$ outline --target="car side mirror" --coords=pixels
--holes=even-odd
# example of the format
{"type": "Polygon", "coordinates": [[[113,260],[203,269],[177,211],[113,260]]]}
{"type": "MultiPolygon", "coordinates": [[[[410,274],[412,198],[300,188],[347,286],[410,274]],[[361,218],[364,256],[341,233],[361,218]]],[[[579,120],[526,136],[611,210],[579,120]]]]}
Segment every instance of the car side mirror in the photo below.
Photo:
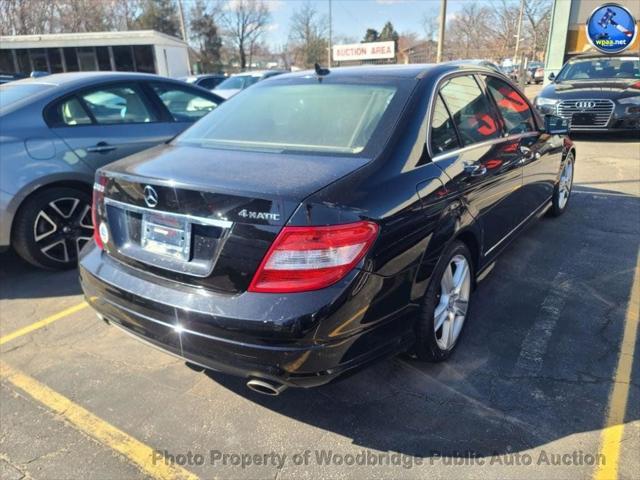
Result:
{"type": "Polygon", "coordinates": [[[549,80],[553,82],[555,79],[555,74],[552,72],[551,72],[548,77],[549,80]]]}
{"type": "Polygon", "coordinates": [[[568,135],[570,131],[570,125],[568,120],[554,115],[545,115],[544,120],[544,127],[545,133],[552,135],[568,135]]]}

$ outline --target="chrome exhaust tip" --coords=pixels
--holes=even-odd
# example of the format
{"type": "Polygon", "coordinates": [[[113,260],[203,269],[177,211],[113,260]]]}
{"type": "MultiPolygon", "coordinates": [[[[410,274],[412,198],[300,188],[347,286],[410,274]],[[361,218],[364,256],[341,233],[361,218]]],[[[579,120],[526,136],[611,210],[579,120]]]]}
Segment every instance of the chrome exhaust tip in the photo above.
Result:
{"type": "Polygon", "coordinates": [[[255,379],[251,379],[246,383],[247,388],[253,391],[261,394],[273,396],[277,396],[285,390],[287,386],[283,384],[274,383],[266,380],[255,379]]]}

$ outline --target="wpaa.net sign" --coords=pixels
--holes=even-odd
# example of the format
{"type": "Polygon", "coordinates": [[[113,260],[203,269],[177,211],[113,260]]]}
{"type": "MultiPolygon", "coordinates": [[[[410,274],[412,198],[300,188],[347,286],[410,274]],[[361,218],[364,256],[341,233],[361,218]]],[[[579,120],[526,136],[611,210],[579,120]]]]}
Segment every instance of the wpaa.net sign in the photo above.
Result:
{"type": "Polygon", "coordinates": [[[340,45],[336,45],[332,47],[334,61],[351,61],[375,59],[387,59],[395,57],[395,41],[385,41],[383,42],[376,42],[352,44],[340,45]]]}

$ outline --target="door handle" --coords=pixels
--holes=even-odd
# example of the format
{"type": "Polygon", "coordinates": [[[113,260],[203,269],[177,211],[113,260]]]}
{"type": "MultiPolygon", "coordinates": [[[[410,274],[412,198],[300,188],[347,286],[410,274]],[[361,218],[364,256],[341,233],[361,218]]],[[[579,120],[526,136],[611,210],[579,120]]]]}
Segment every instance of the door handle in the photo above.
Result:
{"type": "Polygon", "coordinates": [[[477,177],[485,175],[487,173],[487,169],[484,165],[475,163],[469,163],[464,165],[464,171],[472,177],[477,177]]]}
{"type": "Polygon", "coordinates": [[[109,143],[103,142],[99,142],[96,146],[87,148],[87,151],[93,153],[106,153],[112,151],[116,149],[116,147],[108,144],[109,143]]]}

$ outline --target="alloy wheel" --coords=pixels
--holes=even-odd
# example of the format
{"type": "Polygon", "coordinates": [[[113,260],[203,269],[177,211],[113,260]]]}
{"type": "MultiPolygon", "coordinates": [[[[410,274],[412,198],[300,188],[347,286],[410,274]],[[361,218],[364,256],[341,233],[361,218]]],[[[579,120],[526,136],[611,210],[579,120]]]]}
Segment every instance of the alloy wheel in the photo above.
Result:
{"type": "Polygon", "coordinates": [[[443,350],[449,350],[454,346],[462,329],[467,313],[471,289],[471,273],[469,263],[464,255],[455,255],[449,262],[442,276],[440,287],[439,301],[434,311],[434,331],[437,344],[443,350]]]}
{"type": "Polygon", "coordinates": [[[33,227],[34,241],[40,252],[50,259],[62,263],[68,263],[76,260],[81,249],[93,236],[93,227],[91,217],[91,205],[78,198],[70,197],[63,197],[50,202],[40,210],[36,216],[33,227]]]}
{"type": "Polygon", "coordinates": [[[559,209],[563,209],[567,203],[571,192],[573,176],[573,160],[570,156],[565,163],[560,177],[558,194],[559,192],[558,202],[559,209]]]}

